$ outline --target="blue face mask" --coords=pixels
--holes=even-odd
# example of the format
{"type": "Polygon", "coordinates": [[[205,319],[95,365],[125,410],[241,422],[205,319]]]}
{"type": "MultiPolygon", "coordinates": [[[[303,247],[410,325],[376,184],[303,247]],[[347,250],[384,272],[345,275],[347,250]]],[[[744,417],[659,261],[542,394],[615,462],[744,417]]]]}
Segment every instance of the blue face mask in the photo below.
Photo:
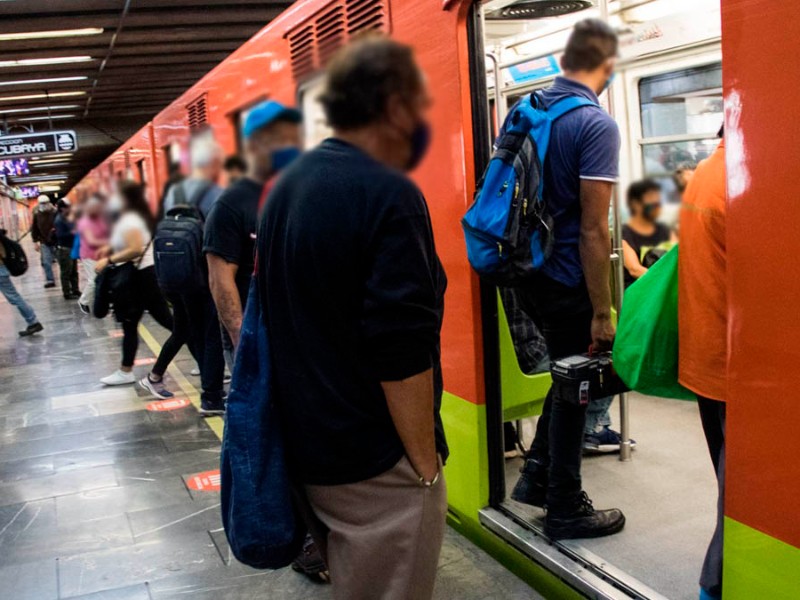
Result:
{"type": "Polygon", "coordinates": [[[616,75],[616,72],[612,72],[608,79],[606,81],[603,87],[602,91],[606,91],[611,85],[615,79],[616,75]]]}
{"type": "Polygon", "coordinates": [[[411,154],[406,165],[406,170],[410,171],[417,167],[422,160],[427,152],[431,141],[432,134],[430,125],[425,121],[420,121],[416,126],[410,137],[411,149],[411,154]]]}
{"type": "Polygon", "coordinates": [[[285,168],[301,155],[301,150],[298,148],[293,146],[289,146],[273,151],[271,155],[272,171],[277,173],[285,168]]]}

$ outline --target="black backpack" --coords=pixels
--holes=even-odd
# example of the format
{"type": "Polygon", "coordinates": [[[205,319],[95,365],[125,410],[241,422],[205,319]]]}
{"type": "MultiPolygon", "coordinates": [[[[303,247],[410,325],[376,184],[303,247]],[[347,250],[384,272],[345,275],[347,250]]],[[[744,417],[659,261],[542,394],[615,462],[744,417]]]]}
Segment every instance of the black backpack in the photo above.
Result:
{"type": "Polygon", "coordinates": [[[17,242],[7,237],[4,231],[0,233],[0,242],[3,246],[5,251],[5,256],[2,261],[11,275],[16,277],[24,274],[28,268],[28,261],[25,253],[21,245],[17,242]]]}
{"type": "Polygon", "coordinates": [[[199,205],[212,186],[209,182],[196,192],[191,200],[187,201],[182,182],[175,187],[176,205],[166,213],[165,217],[157,227],[153,243],[156,275],[161,289],[167,293],[191,293],[207,288],[207,267],[203,252],[204,221],[199,205]]]}

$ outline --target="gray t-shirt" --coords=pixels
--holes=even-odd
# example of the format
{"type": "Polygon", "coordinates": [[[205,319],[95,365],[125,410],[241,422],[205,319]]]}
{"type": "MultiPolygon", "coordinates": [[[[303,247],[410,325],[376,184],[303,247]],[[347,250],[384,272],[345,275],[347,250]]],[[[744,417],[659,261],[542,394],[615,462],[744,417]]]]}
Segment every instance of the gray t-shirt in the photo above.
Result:
{"type": "Polygon", "coordinates": [[[209,187],[209,182],[198,178],[190,177],[170,187],[164,202],[164,213],[166,213],[177,205],[176,188],[182,187],[187,202],[198,202],[198,207],[204,218],[207,218],[212,206],[223,192],[222,188],[212,183],[209,187]],[[197,194],[202,192],[203,188],[208,188],[199,199],[196,198],[197,194]]]}

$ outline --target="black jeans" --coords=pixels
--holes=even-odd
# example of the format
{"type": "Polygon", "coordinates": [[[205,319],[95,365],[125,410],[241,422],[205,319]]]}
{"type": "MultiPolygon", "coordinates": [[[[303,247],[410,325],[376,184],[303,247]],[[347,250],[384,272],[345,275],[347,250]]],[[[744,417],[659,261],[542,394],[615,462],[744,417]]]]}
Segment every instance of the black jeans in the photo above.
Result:
{"type": "Polygon", "coordinates": [[[79,287],[77,261],[71,258],[72,248],[62,247],[57,247],[57,258],[59,266],[61,287],[63,296],[66,298],[72,295],[76,295],[80,294],[79,287]]]}
{"type": "MultiPolygon", "coordinates": [[[[136,308],[130,317],[123,320],[122,325],[124,335],[122,345],[123,352],[122,367],[132,367],[134,363],[139,344],[138,327],[145,309],[162,327],[173,332],[174,323],[173,316],[161,292],[156,279],[154,267],[147,267],[136,272],[132,294],[132,299],[136,308]]],[[[162,347],[159,360],[163,357],[169,357],[170,362],[182,345],[171,335],[162,347]]]]}
{"type": "MultiPolygon", "coordinates": [[[[219,320],[209,291],[189,294],[170,294],[169,298],[176,315],[177,329],[181,345],[187,343],[193,356],[198,364],[201,375],[202,398],[212,401],[222,400],[224,371],[225,366],[219,320]]],[[[157,363],[153,370],[157,374],[161,374],[158,369],[166,370],[166,364],[162,365],[157,363]]]]}
{"type": "MultiPolygon", "coordinates": [[[[552,386],[546,398],[542,414],[538,421],[535,437],[527,457],[535,461],[541,468],[537,470],[542,483],[547,484],[547,504],[551,512],[569,511],[583,488],[580,475],[586,408],[578,403],[559,401],[555,398],[552,386]]],[[[591,326],[593,310],[585,283],[573,289],[540,274],[519,289],[519,297],[522,308],[532,319],[544,336],[550,358],[554,360],[587,352],[591,343],[591,326]]]]}
{"type": "Polygon", "coordinates": [[[725,462],[725,437],[726,403],[698,396],[698,403],[701,420],[718,483],[718,499],[716,528],[708,548],[701,573],[700,586],[714,596],[722,596],[723,542],[724,512],[725,462]]]}

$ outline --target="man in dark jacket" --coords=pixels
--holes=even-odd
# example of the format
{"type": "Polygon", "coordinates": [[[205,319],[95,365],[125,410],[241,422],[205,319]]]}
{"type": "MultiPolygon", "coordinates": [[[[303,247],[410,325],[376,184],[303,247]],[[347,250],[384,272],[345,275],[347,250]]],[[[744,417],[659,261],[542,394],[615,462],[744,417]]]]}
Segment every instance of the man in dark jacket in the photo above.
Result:
{"type": "Polygon", "coordinates": [[[45,272],[46,279],[45,288],[52,288],[56,286],[52,265],[55,260],[56,250],[56,244],[54,230],[54,223],[57,215],[56,210],[47,195],[42,194],[38,198],[38,204],[33,213],[31,232],[36,251],[40,253],[42,266],[45,272]]]}
{"type": "Polygon", "coordinates": [[[71,216],[71,202],[65,198],[58,201],[58,214],[55,220],[54,225],[57,248],[57,257],[60,273],[60,278],[63,296],[67,300],[79,299],[80,295],[78,279],[77,260],[72,258],[72,251],[75,239],[75,223],[71,216]]]}

